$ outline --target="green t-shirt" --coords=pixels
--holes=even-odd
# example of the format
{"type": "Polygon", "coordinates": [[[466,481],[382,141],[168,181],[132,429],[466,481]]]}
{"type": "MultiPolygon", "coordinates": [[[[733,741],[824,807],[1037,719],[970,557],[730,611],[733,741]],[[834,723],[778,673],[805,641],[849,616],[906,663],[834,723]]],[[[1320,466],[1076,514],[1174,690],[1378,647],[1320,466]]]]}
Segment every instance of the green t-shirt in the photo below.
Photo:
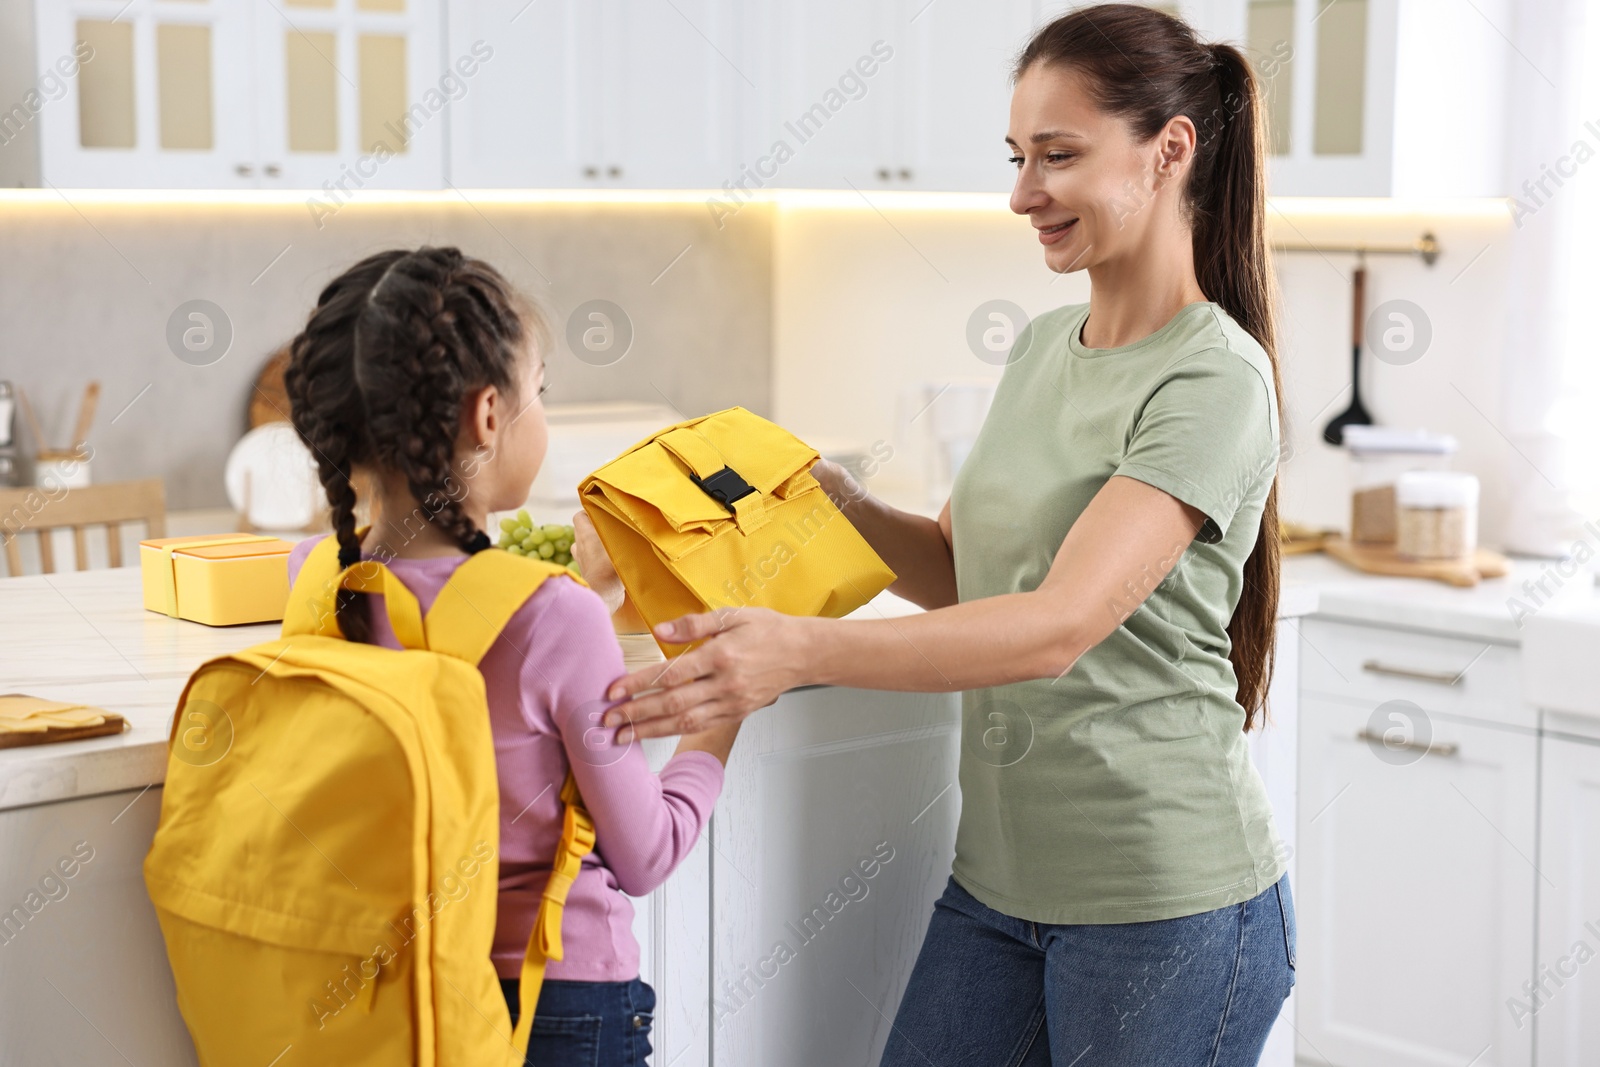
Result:
{"type": "Polygon", "coordinates": [[[1079,337],[1089,306],[1070,306],[1042,315],[1020,333],[984,424],[952,487],[953,551],[959,601],[1034,590],[1044,578],[1070,527],[1111,475],[1126,475],[1161,489],[1208,517],[1198,537],[1138,609],[1109,605],[1125,621],[1062,676],[970,691],[963,694],[962,803],[953,874],[972,895],[1000,912],[1037,922],[1098,924],[1160,920],[1208,911],[1253,898],[1282,876],[1283,857],[1264,786],[1250,759],[1226,630],[1243,587],[1242,569],[1256,541],[1278,454],[1279,427],[1269,360],[1263,349],[1215,303],[1192,303],[1154,334],[1136,343],[1109,349],[1086,349],[1079,337]]]}

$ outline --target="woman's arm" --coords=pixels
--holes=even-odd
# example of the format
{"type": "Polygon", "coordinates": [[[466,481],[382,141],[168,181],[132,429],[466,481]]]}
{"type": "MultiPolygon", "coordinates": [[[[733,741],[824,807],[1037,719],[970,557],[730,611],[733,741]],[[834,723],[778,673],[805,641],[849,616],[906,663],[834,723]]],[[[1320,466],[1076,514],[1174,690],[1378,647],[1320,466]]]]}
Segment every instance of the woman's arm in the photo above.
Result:
{"type": "Polygon", "coordinates": [[[951,540],[948,501],[937,521],[893,508],[870,494],[844,467],[825,459],[818,462],[811,472],[844,515],[897,576],[889,591],[928,610],[955,604],[957,599],[951,540]]]}
{"type": "Polygon", "coordinates": [[[612,709],[605,722],[629,722],[618,738],[669,735],[740,719],[797,685],[817,683],[890,690],[957,691],[1062,675],[1087,651],[1114,631],[1172,569],[1204,522],[1202,513],[1144,482],[1120,476],[1109,479],[1070,529],[1046,577],[1035,591],[977,599],[902,618],[852,621],[792,617],[761,609],[722,609],[665,623],[655,632],[676,644],[710,638],[663,666],[632,672],[607,691],[611,700],[666,686],[612,709]]]}

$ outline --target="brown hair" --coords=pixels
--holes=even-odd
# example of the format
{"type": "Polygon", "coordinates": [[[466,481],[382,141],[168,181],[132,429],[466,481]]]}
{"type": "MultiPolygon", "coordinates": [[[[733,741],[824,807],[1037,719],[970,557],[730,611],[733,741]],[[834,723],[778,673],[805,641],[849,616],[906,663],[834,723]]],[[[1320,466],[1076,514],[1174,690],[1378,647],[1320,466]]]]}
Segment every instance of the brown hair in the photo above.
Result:
{"type": "MultiPolygon", "coordinates": [[[[470,392],[492,384],[514,398],[520,381],[516,368],[531,326],[542,335],[541,323],[494,268],[453,248],[426,247],[413,251],[389,251],[370,256],[347,270],[325,288],[303,331],[293,340],[285,380],[294,427],[315,457],[330,507],[342,568],[360,560],[351,472],[357,464],[402,474],[428,520],[469,553],[488,547],[489,540],[460,506],[465,488],[453,471],[463,400],[470,392]]],[[[335,602],[340,631],[351,641],[370,641],[370,626],[359,594],[342,589],[335,602]]]]}
{"type": "MultiPolygon", "coordinates": [[[[1018,78],[1036,63],[1059,65],[1083,73],[1099,109],[1127,120],[1138,139],[1149,140],[1177,115],[1188,116],[1198,131],[1195,157],[1183,195],[1193,234],[1193,255],[1199,287],[1263,347],[1272,366],[1275,404],[1281,414],[1282,398],[1275,324],[1276,287],[1265,232],[1265,157],[1263,104],[1258,82],[1244,54],[1226,43],[1204,44],[1186,23],[1159,11],[1135,4],[1106,4],[1073,11],[1041,28],[1018,56],[1013,73],[1018,78]]],[[[1245,730],[1264,720],[1266,697],[1273,671],[1279,579],[1278,486],[1274,470],[1255,545],[1244,567],[1244,589],[1228,627],[1231,660],[1238,680],[1237,700],[1245,710],[1245,730]]]]}

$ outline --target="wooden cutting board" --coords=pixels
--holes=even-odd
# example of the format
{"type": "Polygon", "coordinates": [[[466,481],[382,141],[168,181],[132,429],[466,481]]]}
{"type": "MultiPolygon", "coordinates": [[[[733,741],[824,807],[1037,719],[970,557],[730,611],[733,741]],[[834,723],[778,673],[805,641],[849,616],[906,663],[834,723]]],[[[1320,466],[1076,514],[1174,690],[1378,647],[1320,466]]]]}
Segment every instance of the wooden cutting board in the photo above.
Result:
{"type": "Polygon", "coordinates": [[[1502,577],[1510,572],[1510,561],[1504,555],[1480,548],[1472,558],[1466,560],[1412,561],[1398,556],[1393,545],[1356,544],[1343,537],[1332,537],[1323,542],[1322,549],[1329,555],[1365,573],[1380,575],[1426,578],[1464,587],[1476,585],[1482,578],[1502,577]]]}
{"type": "Polygon", "coordinates": [[[112,713],[106,713],[105,721],[99,725],[76,727],[50,727],[41,732],[22,732],[0,731],[0,749],[38,745],[118,734],[127,729],[127,722],[122,716],[112,713]]]}

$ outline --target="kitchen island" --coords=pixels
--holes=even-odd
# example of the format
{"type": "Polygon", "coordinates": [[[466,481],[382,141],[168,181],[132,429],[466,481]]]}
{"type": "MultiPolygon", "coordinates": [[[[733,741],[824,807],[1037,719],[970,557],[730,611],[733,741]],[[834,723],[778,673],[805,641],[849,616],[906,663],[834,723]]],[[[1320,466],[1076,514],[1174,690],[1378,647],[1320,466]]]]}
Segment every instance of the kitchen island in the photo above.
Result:
{"type": "MultiPolygon", "coordinates": [[[[709,833],[665,887],[635,903],[643,974],[660,992],[654,1039],[657,1064],[760,1063],[763,1067],[875,1061],[953,855],[960,736],[958,696],[808,687],[753,715],[740,735],[709,833]],[[874,878],[841,883],[873,859],[874,878]],[[775,961],[780,939],[792,950],[775,961]]],[[[157,821],[172,713],[187,677],[203,660],[278,636],[277,624],[216,629],[143,611],[136,568],[0,579],[0,690],[89,703],[123,715],[132,727],[120,736],[0,751],[0,912],[23,915],[0,927],[0,1066],[193,1064],[154,914],[143,890],[141,864],[157,821]],[[55,876],[59,861],[77,855],[73,878],[55,876]]],[[[1282,647],[1271,728],[1254,736],[1256,756],[1288,840],[1294,842],[1296,618],[1316,608],[1315,587],[1290,581],[1282,600],[1282,647]]],[[[866,619],[920,610],[885,593],[857,613],[866,619]]],[[[1286,1019],[1274,1036],[1275,1064],[1290,1063],[1292,1031],[1286,1019]]],[[[653,764],[665,761],[672,741],[646,743],[653,764]]]]}

